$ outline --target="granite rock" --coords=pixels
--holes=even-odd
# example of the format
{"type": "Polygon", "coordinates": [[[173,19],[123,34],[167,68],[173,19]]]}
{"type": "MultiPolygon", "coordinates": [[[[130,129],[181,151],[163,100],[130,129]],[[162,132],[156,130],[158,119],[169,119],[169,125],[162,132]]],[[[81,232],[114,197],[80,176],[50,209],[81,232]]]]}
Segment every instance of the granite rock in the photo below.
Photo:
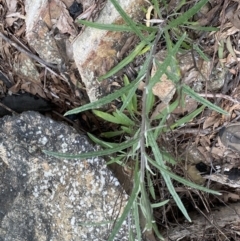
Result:
{"type": "MultiPolygon", "coordinates": [[[[41,150],[46,150],[71,153],[79,153],[93,151],[97,149],[91,145],[86,137],[67,125],[52,120],[36,112],[30,111],[12,117],[6,116],[0,120],[0,236],[0,240],[11,241],[15,240],[22,241],[76,241],[107,240],[112,228],[113,222],[122,211],[127,199],[127,195],[122,190],[117,180],[107,168],[105,162],[102,158],[92,158],[84,160],[74,159],[75,160],[58,159],[54,157],[45,155],[41,150]],[[110,223],[103,225],[89,225],[93,223],[100,223],[110,221],[110,223]]],[[[115,240],[127,240],[128,225],[125,221],[115,240]]]]}

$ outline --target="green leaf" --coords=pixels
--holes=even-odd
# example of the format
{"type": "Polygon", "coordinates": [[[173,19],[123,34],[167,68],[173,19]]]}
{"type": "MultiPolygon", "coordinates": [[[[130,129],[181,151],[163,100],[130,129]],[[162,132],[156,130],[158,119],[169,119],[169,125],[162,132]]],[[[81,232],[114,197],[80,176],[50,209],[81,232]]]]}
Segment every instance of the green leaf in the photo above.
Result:
{"type": "MultiPolygon", "coordinates": [[[[143,66],[138,74],[135,84],[130,90],[128,93],[128,94],[125,101],[122,106],[120,110],[121,111],[123,111],[131,100],[135,94],[137,89],[139,85],[139,83],[141,80],[145,75],[149,65],[152,58],[151,59],[151,55],[148,55],[147,59],[146,60],[143,65],[143,66]]],[[[131,82],[130,86],[132,84],[131,82]]]]}
{"type": "Polygon", "coordinates": [[[100,136],[106,138],[110,138],[118,136],[124,134],[124,131],[122,130],[118,131],[116,131],[104,132],[100,134],[100,136]]]}
{"type": "Polygon", "coordinates": [[[183,92],[190,96],[197,101],[211,109],[215,111],[225,115],[229,115],[229,113],[225,111],[221,108],[213,104],[207,100],[200,96],[189,87],[190,86],[183,85],[182,88],[183,92]]]}
{"type": "MultiPolygon", "coordinates": [[[[187,220],[191,222],[191,220],[181,200],[176,192],[174,187],[171,181],[169,173],[166,173],[163,169],[165,170],[166,168],[157,144],[154,138],[152,131],[149,131],[147,136],[149,143],[150,147],[151,146],[156,162],[156,164],[163,168],[159,168],[160,171],[166,184],[169,191],[176,203],[178,207],[186,218],[187,220]]],[[[148,158],[147,156],[148,160],[150,160],[149,156],[148,158]]]]}
{"type": "Polygon", "coordinates": [[[205,107],[204,105],[200,107],[191,113],[178,120],[172,125],[171,124],[170,129],[173,129],[180,126],[185,124],[186,123],[187,123],[193,119],[195,117],[202,112],[205,107]]]}
{"type": "Polygon", "coordinates": [[[174,12],[177,12],[182,6],[186,4],[186,0],[181,0],[180,2],[179,0],[177,6],[174,10],[174,12]]]}
{"type": "Polygon", "coordinates": [[[173,103],[168,106],[160,113],[154,118],[153,119],[153,120],[160,119],[164,117],[173,111],[177,108],[179,104],[179,100],[177,98],[173,103]]]}
{"type": "MultiPolygon", "coordinates": [[[[123,31],[132,32],[136,32],[129,26],[125,25],[109,24],[105,24],[99,23],[83,20],[77,20],[77,22],[86,26],[102,30],[112,31],[116,31],[125,32],[123,31]]],[[[142,25],[138,24],[137,27],[142,30],[144,30],[150,32],[156,32],[157,30],[157,28],[155,27],[149,27],[142,25]]]]}
{"type": "Polygon", "coordinates": [[[157,236],[159,240],[161,240],[165,241],[165,238],[160,234],[157,226],[155,222],[153,225],[153,229],[156,236],[157,236]]]}
{"type": "Polygon", "coordinates": [[[120,145],[116,143],[112,143],[101,140],[97,138],[93,135],[91,133],[87,133],[88,137],[95,143],[105,148],[111,148],[119,146],[120,145]]]}
{"type": "Polygon", "coordinates": [[[121,126],[121,129],[126,133],[130,135],[134,134],[133,133],[133,129],[125,126],[121,126]]]}
{"type": "Polygon", "coordinates": [[[139,187],[140,181],[140,177],[139,173],[137,173],[138,175],[134,177],[134,187],[132,191],[131,196],[129,198],[127,205],[125,207],[123,212],[121,216],[116,223],[108,239],[108,241],[113,241],[116,235],[120,229],[122,225],[122,224],[126,219],[126,218],[132,207],[134,203],[135,202],[138,195],[140,189],[139,187]]]}
{"type": "Polygon", "coordinates": [[[139,29],[139,28],[128,15],[122,8],[119,4],[117,0],[110,0],[111,2],[114,6],[121,16],[129,26],[130,26],[137,36],[139,36],[140,39],[146,43],[144,44],[148,44],[150,43],[148,39],[146,39],[146,38],[139,29]]]}
{"type": "Polygon", "coordinates": [[[126,157],[126,153],[124,153],[115,157],[111,157],[110,155],[109,159],[110,157],[110,161],[107,162],[106,165],[111,165],[109,164],[116,163],[120,165],[120,166],[124,166],[123,161],[124,161],[126,157]]]}
{"type": "Polygon", "coordinates": [[[43,150],[43,151],[45,154],[60,158],[69,159],[80,159],[93,158],[93,157],[109,155],[123,150],[134,145],[137,141],[138,143],[138,139],[134,139],[123,142],[116,147],[109,149],[92,152],[85,153],[79,154],[62,153],[49,151],[47,150],[43,150]]]}
{"type": "Polygon", "coordinates": [[[152,46],[148,45],[141,50],[143,51],[140,51],[139,55],[142,55],[148,52],[151,48],[151,47],[152,46]]]}
{"type": "Polygon", "coordinates": [[[161,153],[163,157],[164,163],[165,161],[173,165],[175,165],[177,163],[173,157],[167,152],[165,151],[161,151],[161,153]]]}
{"type": "Polygon", "coordinates": [[[165,38],[167,45],[167,50],[170,51],[172,50],[172,46],[173,44],[171,40],[171,38],[168,32],[168,31],[165,30],[164,32],[165,38]]]}
{"type": "Polygon", "coordinates": [[[96,110],[92,110],[95,115],[101,118],[106,121],[117,124],[122,124],[120,119],[117,117],[113,115],[106,113],[102,111],[96,110]]]}
{"type": "Polygon", "coordinates": [[[144,217],[145,217],[145,225],[144,230],[151,231],[153,227],[152,228],[153,221],[154,223],[153,213],[150,201],[147,194],[144,183],[140,182],[140,189],[141,193],[140,202],[140,207],[144,217]]]}
{"type": "Polygon", "coordinates": [[[149,191],[153,199],[155,200],[156,198],[154,187],[153,183],[150,176],[150,172],[146,172],[147,179],[147,183],[148,185],[149,191]]]}
{"type": "Polygon", "coordinates": [[[89,27],[90,27],[102,30],[114,31],[118,31],[123,32],[123,31],[134,32],[134,31],[130,26],[124,25],[109,24],[105,24],[99,23],[83,20],[78,20],[77,22],[81,24],[83,24],[89,27]]]}
{"type": "Polygon", "coordinates": [[[128,116],[116,109],[116,112],[113,112],[112,115],[102,111],[97,110],[93,110],[93,113],[97,116],[105,120],[105,121],[117,124],[119,124],[127,126],[134,126],[135,124],[128,116]]]}
{"type": "Polygon", "coordinates": [[[182,14],[177,18],[169,22],[165,29],[170,29],[178,26],[182,24],[185,24],[188,20],[189,19],[201,9],[208,1],[209,0],[202,0],[197,3],[191,8],[189,10],[182,14]]]}
{"type": "Polygon", "coordinates": [[[154,166],[175,180],[181,183],[194,189],[198,189],[198,190],[202,191],[216,195],[220,195],[222,194],[218,192],[204,187],[189,181],[179,176],[178,176],[172,172],[166,169],[166,167],[164,167],[158,163],[155,162],[155,161],[148,157],[149,162],[154,166]]]}
{"type": "Polygon", "coordinates": [[[158,208],[162,206],[163,206],[169,202],[169,200],[164,200],[166,201],[163,201],[159,203],[157,203],[151,204],[152,208],[158,208]]]}
{"type": "Polygon", "coordinates": [[[209,59],[199,47],[198,45],[194,44],[193,45],[193,49],[195,49],[198,53],[205,61],[209,62],[210,60],[209,59]]]}
{"type": "MultiPolygon", "coordinates": [[[[132,97],[129,102],[125,93],[122,97],[123,104],[126,101],[128,101],[128,104],[126,106],[127,109],[131,115],[132,116],[134,116],[134,113],[137,113],[137,95],[135,94],[134,93],[132,97]]],[[[123,78],[124,82],[125,87],[126,86],[130,84],[128,77],[125,74],[123,78]]]]}
{"type": "Polygon", "coordinates": [[[153,91],[149,91],[147,94],[146,107],[146,111],[147,115],[151,112],[155,102],[155,97],[152,92],[153,91]]]}
{"type": "Polygon", "coordinates": [[[138,83],[139,79],[137,77],[137,79],[132,82],[132,83],[127,86],[126,86],[115,92],[104,97],[97,101],[95,101],[93,102],[80,107],[78,107],[69,111],[67,111],[64,115],[64,116],[68,115],[75,114],[91,109],[93,109],[101,107],[103,105],[110,103],[111,101],[116,99],[133,88],[133,86],[134,86],[138,83]]]}
{"type": "Polygon", "coordinates": [[[134,126],[135,124],[135,122],[133,121],[126,115],[122,112],[120,112],[117,108],[115,113],[113,113],[114,116],[119,119],[121,124],[127,126],[134,126]]]}
{"type": "Polygon", "coordinates": [[[139,214],[139,210],[137,202],[134,202],[133,205],[133,214],[135,226],[137,235],[137,240],[140,241],[142,240],[141,236],[142,237],[141,233],[142,233],[140,226],[140,221],[139,223],[140,219],[139,214]]]}
{"type": "Polygon", "coordinates": [[[157,0],[153,0],[152,3],[153,1],[154,9],[157,13],[158,17],[162,18],[160,17],[162,17],[159,5],[160,2],[157,0]]]}
{"type": "Polygon", "coordinates": [[[151,91],[152,87],[159,81],[161,77],[165,72],[166,72],[168,65],[169,67],[172,60],[177,53],[182,43],[186,36],[186,33],[184,33],[173,48],[171,49],[173,50],[169,51],[167,56],[164,61],[158,69],[155,74],[151,79],[149,84],[146,88],[149,90],[147,91],[151,91]]]}
{"type": "MultiPolygon", "coordinates": [[[[99,81],[106,79],[115,74],[122,69],[127,65],[133,61],[134,59],[141,51],[145,46],[146,45],[145,41],[143,41],[139,44],[138,44],[132,52],[118,64],[114,67],[108,72],[104,75],[100,77],[99,76],[99,81]]],[[[154,37],[154,34],[152,34],[147,38],[150,42],[154,37]]]]}

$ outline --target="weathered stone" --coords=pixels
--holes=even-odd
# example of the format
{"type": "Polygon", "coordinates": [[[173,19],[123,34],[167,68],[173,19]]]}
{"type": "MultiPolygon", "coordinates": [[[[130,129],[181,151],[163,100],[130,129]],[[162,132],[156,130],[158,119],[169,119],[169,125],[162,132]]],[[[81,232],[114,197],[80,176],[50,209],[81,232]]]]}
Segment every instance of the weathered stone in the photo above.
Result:
{"type": "MultiPolygon", "coordinates": [[[[45,0],[36,0],[33,5],[31,0],[25,0],[26,18],[26,35],[29,45],[38,53],[40,57],[48,63],[56,64],[60,65],[61,63],[66,62],[68,58],[67,53],[66,46],[68,42],[67,38],[59,38],[60,35],[66,33],[72,35],[70,36],[75,36],[77,33],[74,26],[73,21],[64,3],[60,1],[56,0],[49,1],[45,0]]],[[[68,49],[72,46],[68,45],[68,49]]]]}
{"type": "MultiPolygon", "coordinates": [[[[44,0],[39,0],[32,4],[32,1],[26,1],[25,6],[27,15],[26,16],[26,36],[30,45],[39,55],[43,59],[47,62],[56,64],[60,64],[62,61],[61,55],[58,50],[58,48],[53,35],[50,31],[49,27],[45,21],[44,22],[43,10],[48,8],[48,1],[44,0]]],[[[46,10],[44,14],[49,14],[46,10]]]]}
{"type": "Polygon", "coordinates": [[[33,83],[41,84],[40,79],[40,75],[33,61],[29,57],[22,53],[20,53],[18,57],[17,64],[15,61],[14,66],[14,71],[22,76],[23,76],[29,80],[35,82],[33,83]]]}
{"type": "MultiPolygon", "coordinates": [[[[54,121],[35,112],[27,112],[13,117],[6,116],[0,120],[0,211],[0,240],[11,241],[15,240],[22,241],[43,241],[47,240],[56,241],[77,241],[106,240],[111,231],[113,223],[96,226],[90,224],[116,220],[117,215],[121,215],[123,207],[126,203],[126,196],[122,191],[117,180],[107,168],[103,159],[99,158],[92,158],[84,160],[76,159],[72,160],[60,159],[45,155],[42,150],[48,150],[67,153],[78,153],[96,150],[88,141],[86,137],[67,125],[54,121]]],[[[127,224],[125,222],[115,240],[127,240],[127,224]]]]}
{"type": "MultiPolygon", "coordinates": [[[[91,28],[87,27],[81,35],[76,40],[73,45],[74,58],[82,79],[86,86],[86,88],[90,101],[95,101],[108,92],[106,89],[109,87],[109,83],[98,82],[97,78],[106,73],[119,62],[118,53],[120,53],[127,40],[131,38],[132,34],[124,32],[108,31],[91,28]]],[[[97,19],[97,23],[104,24],[118,24],[120,25],[125,24],[124,21],[110,1],[108,1],[97,19]]],[[[120,0],[118,2],[125,12],[133,19],[137,20],[143,17],[142,7],[148,2],[142,0],[120,0]]]]}

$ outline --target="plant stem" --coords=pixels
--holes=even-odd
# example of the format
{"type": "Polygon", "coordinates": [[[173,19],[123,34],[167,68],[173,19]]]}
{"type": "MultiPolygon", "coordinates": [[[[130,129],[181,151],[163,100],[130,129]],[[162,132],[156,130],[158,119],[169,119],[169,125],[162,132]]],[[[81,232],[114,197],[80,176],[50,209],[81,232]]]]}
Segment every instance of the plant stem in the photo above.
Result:
{"type": "Polygon", "coordinates": [[[151,70],[153,57],[156,51],[157,44],[163,32],[163,29],[159,27],[157,34],[150,52],[150,57],[149,64],[147,70],[145,82],[145,87],[143,91],[142,102],[142,111],[141,118],[142,116],[141,125],[140,141],[141,161],[141,167],[140,172],[141,170],[140,182],[143,183],[144,183],[145,171],[146,163],[147,161],[145,148],[146,140],[146,133],[149,127],[148,128],[149,123],[148,118],[148,113],[146,113],[146,105],[148,90],[147,90],[150,78],[151,78],[151,70]]]}

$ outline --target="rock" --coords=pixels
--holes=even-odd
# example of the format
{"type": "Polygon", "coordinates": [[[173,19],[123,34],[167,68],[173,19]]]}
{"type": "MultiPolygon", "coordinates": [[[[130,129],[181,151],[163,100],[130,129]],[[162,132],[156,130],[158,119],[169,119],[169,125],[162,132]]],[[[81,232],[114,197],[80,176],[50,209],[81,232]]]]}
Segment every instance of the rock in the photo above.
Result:
{"type": "MultiPolygon", "coordinates": [[[[106,221],[113,221],[123,210],[127,197],[123,192],[117,180],[107,168],[105,162],[102,158],[93,158],[82,160],[77,159],[71,160],[59,159],[43,154],[42,150],[47,150],[68,153],[76,153],[87,152],[95,150],[86,137],[70,127],[47,118],[36,112],[29,111],[12,117],[6,116],[0,120],[0,154],[0,240],[11,241],[15,240],[22,241],[40,241],[44,240],[59,241],[77,241],[106,240],[111,231],[113,223],[102,225],[91,225],[91,223],[98,223],[106,221]]],[[[127,240],[127,221],[121,228],[115,240],[127,240]]]]}
{"type": "MultiPolygon", "coordinates": [[[[127,32],[107,31],[87,27],[82,34],[79,34],[79,29],[73,19],[77,16],[72,15],[70,1],[60,2],[56,0],[49,1],[45,0],[36,0],[33,5],[31,0],[25,0],[26,20],[26,37],[30,46],[36,51],[41,59],[44,60],[46,65],[51,67],[58,68],[62,71],[69,72],[66,70],[70,69],[71,60],[75,61],[73,68],[77,67],[81,76],[81,78],[86,87],[87,94],[91,102],[97,100],[101,97],[106,95],[111,92],[111,85],[116,85],[115,81],[107,79],[99,83],[98,79],[101,75],[106,74],[109,70],[120,62],[137,41],[135,34],[127,32]]],[[[89,0],[85,1],[81,1],[84,9],[85,15],[93,15],[94,19],[97,23],[108,24],[116,24],[120,25],[125,24],[123,19],[110,1],[96,1],[89,0]]],[[[122,0],[118,2],[124,10],[133,20],[137,21],[143,18],[144,14],[142,9],[149,4],[143,0],[122,0]]],[[[69,77],[70,83],[75,83],[73,79],[69,77]]],[[[25,70],[30,66],[24,66],[25,70]]]]}
{"type": "MultiPolygon", "coordinates": [[[[129,46],[134,41],[130,38],[134,35],[132,34],[124,32],[108,31],[87,27],[81,35],[76,40],[73,44],[74,59],[86,88],[90,101],[92,102],[107,94],[110,83],[107,81],[98,82],[97,78],[106,73],[119,62],[118,55],[126,44],[127,40],[130,40],[129,46]]],[[[110,0],[108,1],[97,19],[97,23],[102,24],[118,24],[120,25],[125,24],[122,18],[114,7],[110,0]]],[[[143,0],[136,0],[132,1],[126,0],[119,0],[118,3],[128,15],[135,20],[141,19],[144,15],[142,11],[143,7],[147,2],[143,0]]]]}
{"type": "Polygon", "coordinates": [[[49,27],[45,21],[44,20],[45,16],[41,16],[41,12],[42,13],[46,12],[41,9],[46,9],[48,5],[48,1],[44,0],[36,1],[36,3],[32,5],[32,1],[26,1],[26,35],[28,42],[33,49],[38,53],[41,58],[47,62],[56,64],[60,65],[62,61],[62,59],[61,55],[58,50],[58,47],[54,38],[53,34],[51,34],[49,27]]]}
{"type": "Polygon", "coordinates": [[[37,69],[33,60],[26,55],[22,53],[21,52],[18,56],[18,57],[14,64],[14,72],[19,74],[19,75],[31,80],[33,82],[37,84],[41,84],[40,77],[40,75],[37,69]]]}
{"type": "MultiPolygon", "coordinates": [[[[65,34],[69,34],[74,37],[77,33],[72,19],[66,6],[62,1],[54,0],[50,1],[44,0],[36,0],[33,5],[31,0],[25,0],[26,20],[26,35],[29,45],[38,53],[40,57],[48,63],[60,65],[68,61],[66,46],[68,42],[68,38],[64,37],[65,34]]],[[[70,48],[70,45],[67,46],[70,48]]]]}

